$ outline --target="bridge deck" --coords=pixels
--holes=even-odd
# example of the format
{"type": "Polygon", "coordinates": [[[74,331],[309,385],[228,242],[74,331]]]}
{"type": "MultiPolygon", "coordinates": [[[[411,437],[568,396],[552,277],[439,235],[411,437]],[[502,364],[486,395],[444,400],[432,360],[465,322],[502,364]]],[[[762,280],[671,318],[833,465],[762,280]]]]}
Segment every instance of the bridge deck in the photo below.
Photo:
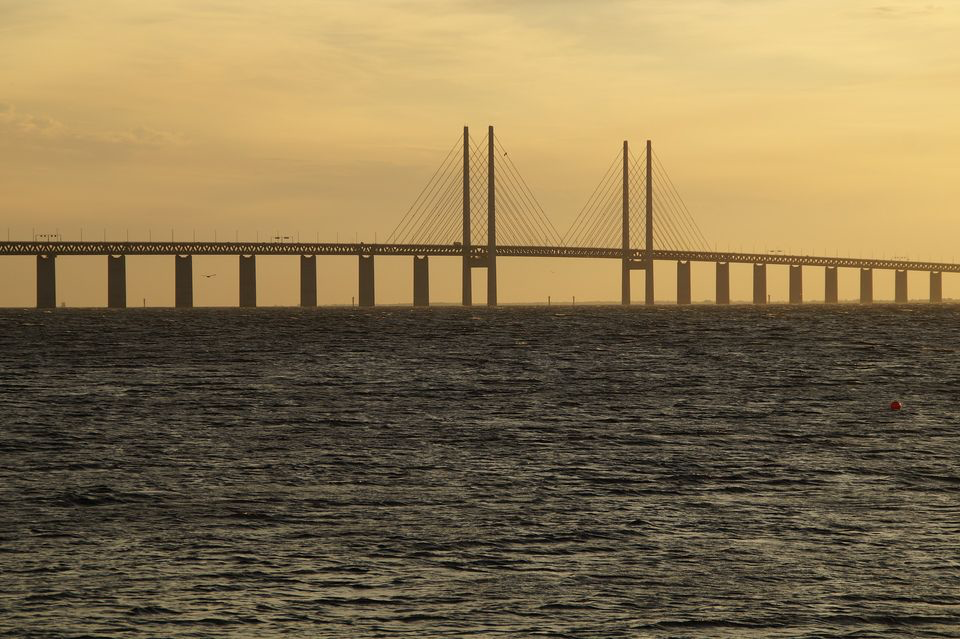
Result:
{"type": "MultiPolygon", "coordinates": [[[[342,255],[437,256],[460,257],[463,251],[459,244],[404,244],[224,242],[30,242],[0,241],[0,255],[277,255],[342,255]]],[[[654,260],[768,264],[909,270],[919,271],[960,272],[960,264],[888,259],[873,259],[784,254],[655,250],[652,255],[654,260]]],[[[543,246],[504,246],[497,246],[497,257],[540,257],[622,259],[624,253],[618,248],[543,246]]],[[[630,252],[630,259],[641,263],[647,258],[645,250],[635,249],[630,252]]],[[[473,246],[470,251],[473,257],[483,259],[486,255],[486,246],[473,246]]]]}

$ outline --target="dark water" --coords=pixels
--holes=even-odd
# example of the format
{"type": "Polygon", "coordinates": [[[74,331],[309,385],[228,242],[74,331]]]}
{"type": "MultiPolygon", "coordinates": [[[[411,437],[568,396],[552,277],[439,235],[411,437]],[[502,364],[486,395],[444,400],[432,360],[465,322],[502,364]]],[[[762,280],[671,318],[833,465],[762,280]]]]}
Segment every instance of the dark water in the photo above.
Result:
{"type": "Polygon", "coordinates": [[[0,636],[19,637],[380,637],[960,637],[960,308],[923,306],[808,308],[544,308],[383,310],[1,311],[0,322],[0,636]],[[899,414],[887,408],[893,398],[905,403],[899,414]]]}

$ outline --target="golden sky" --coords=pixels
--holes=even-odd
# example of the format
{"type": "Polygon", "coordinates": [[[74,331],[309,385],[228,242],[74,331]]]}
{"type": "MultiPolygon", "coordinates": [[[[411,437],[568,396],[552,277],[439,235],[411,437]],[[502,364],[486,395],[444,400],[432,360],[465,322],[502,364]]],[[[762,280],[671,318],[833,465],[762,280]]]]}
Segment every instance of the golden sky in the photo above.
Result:
{"type": "MultiPolygon", "coordinates": [[[[58,231],[67,239],[145,238],[252,239],[278,233],[322,240],[382,239],[389,234],[467,123],[479,137],[490,123],[558,229],[566,230],[625,138],[638,148],[649,137],[708,239],[719,248],[959,260],[953,241],[959,236],[960,70],[960,4],[921,1],[729,0],[462,1],[216,0],[0,0],[0,214],[13,240],[58,231]]],[[[513,260],[500,261],[500,301],[617,300],[620,266],[613,261],[513,260]]],[[[57,299],[71,306],[106,305],[106,258],[59,258],[57,299]]],[[[173,258],[127,258],[129,304],[173,305],[173,258]]],[[[196,305],[236,305],[236,258],[196,258],[194,272],[218,275],[196,283],[196,305]]],[[[298,262],[291,258],[258,259],[261,305],[297,303],[298,262]]],[[[36,300],[32,258],[2,258],[0,306],[32,306],[36,300]]],[[[348,303],[356,291],[356,258],[320,258],[320,303],[348,303]]],[[[410,302],[410,258],[377,258],[378,302],[410,302]]],[[[435,258],[431,263],[432,300],[459,300],[459,261],[435,258]]],[[[694,299],[713,298],[712,265],[694,265],[694,299]]],[[[674,299],[674,266],[659,263],[657,298],[674,299]]],[[[732,297],[750,298],[749,266],[733,268],[732,297]]],[[[771,268],[768,280],[773,299],[786,298],[786,267],[771,268]]],[[[805,297],[822,298],[822,273],[805,269],[805,297]]],[[[893,273],[877,272],[875,296],[892,298],[893,273]]],[[[841,297],[855,297],[857,274],[841,273],[841,297]]],[[[947,276],[944,294],[960,298],[960,278],[947,276]]],[[[924,276],[910,276],[912,298],[926,293],[924,276]]],[[[475,297],[484,298],[483,271],[476,272],[475,297]]],[[[635,274],[635,299],[642,299],[642,273],[635,274]]]]}

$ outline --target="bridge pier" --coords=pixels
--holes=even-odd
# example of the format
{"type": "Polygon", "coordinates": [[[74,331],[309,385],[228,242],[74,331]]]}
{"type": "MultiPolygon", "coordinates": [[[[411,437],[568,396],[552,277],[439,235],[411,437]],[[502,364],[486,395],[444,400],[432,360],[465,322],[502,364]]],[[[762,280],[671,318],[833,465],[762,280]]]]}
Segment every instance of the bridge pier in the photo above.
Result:
{"type": "Polygon", "coordinates": [[[240,254],[239,259],[239,306],[243,308],[250,307],[256,307],[257,303],[256,274],[256,255],[245,256],[240,254]]]}
{"type": "Polygon", "coordinates": [[[789,304],[802,304],[803,299],[802,292],[802,265],[791,265],[789,268],[789,304]]]}
{"type": "Polygon", "coordinates": [[[359,259],[359,306],[364,307],[374,307],[375,301],[374,255],[365,256],[360,254],[359,259]]]}
{"type": "Polygon", "coordinates": [[[125,266],[125,255],[108,255],[108,308],[126,308],[126,289],[125,266]]]}
{"type": "Polygon", "coordinates": [[[930,271],[930,303],[938,303],[942,302],[942,272],[930,271]]]}
{"type": "Polygon", "coordinates": [[[868,304],[873,302],[873,277],[872,268],[860,268],[860,304],[868,304]]]}
{"type": "Polygon", "coordinates": [[[300,307],[317,307],[317,280],[316,255],[300,255],[300,307]]]}
{"type": "Polygon", "coordinates": [[[56,255],[52,254],[45,255],[37,255],[37,308],[56,308],[56,255]]]}
{"type": "Polygon", "coordinates": [[[677,261],[677,304],[686,305],[691,303],[691,262],[677,261]]]}
{"type": "Polygon", "coordinates": [[[753,304],[765,304],[767,300],[766,271],[766,264],[753,264],[753,304]]]}
{"type": "Polygon", "coordinates": [[[906,304],[908,301],[907,270],[895,270],[895,303],[900,304],[906,304]]]}
{"type": "Polygon", "coordinates": [[[716,304],[724,305],[728,305],[730,301],[729,270],[729,263],[716,262],[716,304]]]}
{"type": "Polygon", "coordinates": [[[181,256],[175,254],[175,308],[193,308],[193,287],[192,264],[192,255],[181,256]]]}
{"type": "Polygon", "coordinates": [[[837,267],[826,266],[825,269],[825,298],[824,300],[826,304],[834,304],[838,303],[838,272],[837,267]]]}
{"type": "Polygon", "coordinates": [[[622,272],[621,277],[621,305],[631,305],[631,263],[629,259],[622,259],[621,264],[621,268],[622,272]]]}
{"type": "Polygon", "coordinates": [[[413,305],[424,307],[429,306],[429,267],[428,256],[414,256],[413,261],[413,305]]]}

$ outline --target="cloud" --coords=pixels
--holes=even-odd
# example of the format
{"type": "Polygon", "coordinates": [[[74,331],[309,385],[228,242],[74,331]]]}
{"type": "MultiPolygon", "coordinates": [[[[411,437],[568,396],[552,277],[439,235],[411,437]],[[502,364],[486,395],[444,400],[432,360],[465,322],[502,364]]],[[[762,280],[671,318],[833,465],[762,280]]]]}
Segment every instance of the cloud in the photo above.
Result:
{"type": "Polygon", "coordinates": [[[56,139],[68,135],[66,128],[59,122],[47,117],[18,113],[12,105],[0,102],[0,132],[17,137],[47,139],[56,139]]]}
{"type": "Polygon", "coordinates": [[[931,5],[916,6],[899,4],[901,5],[880,5],[872,7],[872,16],[888,19],[904,19],[927,16],[943,12],[943,6],[931,5]]]}
{"type": "Polygon", "coordinates": [[[0,140],[42,147],[60,147],[73,150],[86,149],[90,151],[111,147],[115,149],[124,147],[144,149],[181,146],[187,142],[180,134],[140,126],[129,130],[113,131],[86,131],[70,127],[56,119],[41,115],[20,112],[12,104],[0,103],[0,140]]]}

